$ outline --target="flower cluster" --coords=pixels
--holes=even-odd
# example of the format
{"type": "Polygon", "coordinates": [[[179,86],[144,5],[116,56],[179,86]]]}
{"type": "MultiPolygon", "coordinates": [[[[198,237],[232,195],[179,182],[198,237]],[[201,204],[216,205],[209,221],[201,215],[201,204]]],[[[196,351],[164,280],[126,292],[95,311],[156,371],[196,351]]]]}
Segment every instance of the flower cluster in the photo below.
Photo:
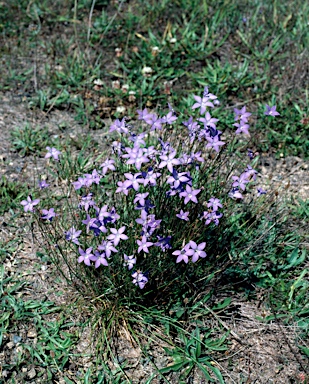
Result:
{"type": "MultiPolygon", "coordinates": [[[[222,224],[225,206],[235,203],[230,199],[244,200],[246,193],[250,194],[250,187],[257,179],[258,173],[249,163],[240,175],[235,175],[233,169],[227,187],[219,189],[212,187],[208,177],[210,159],[216,159],[223,146],[227,145],[222,133],[216,126],[220,120],[210,115],[210,110],[219,104],[217,97],[209,92],[206,86],[202,97],[194,95],[192,110],[198,110],[200,115],[195,118],[191,117],[177,125],[178,116],[170,105],[168,113],[161,117],[145,108],[137,111],[141,129],[136,129],[127,122],[127,118],[117,119],[110,127],[110,133],[116,133],[119,137],[111,146],[113,153],[100,164],[89,172],[79,176],[72,184],[79,199],[75,215],[78,219],[65,227],[64,238],[76,251],[78,263],[97,269],[101,267],[112,268],[117,264],[127,268],[130,272],[136,265],[145,271],[132,271],[133,284],[143,289],[152,277],[152,271],[147,260],[156,257],[158,269],[162,260],[172,260],[173,264],[206,263],[200,259],[207,258],[205,234],[209,228],[215,228],[222,224]],[[111,190],[105,189],[104,185],[111,185],[111,190]],[[175,131],[177,139],[172,139],[175,131]]],[[[234,109],[236,134],[250,135],[248,120],[251,114],[244,108],[234,109]]],[[[30,197],[21,202],[25,211],[35,212],[35,207],[41,200],[30,197]]],[[[41,219],[51,222],[57,215],[54,208],[41,209],[42,214],[41,219]]],[[[45,157],[59,161],[60,151],[54,148],[47,147],[48,152],[45,157]]],[[[267,115],[277,116],[276,107],[267,107],[267,115]]],[[[49,184],[40,180],[39,185],[40,190],[47,188],[49,184]]],[[[266,193],[262,188],[258,188],[258,197],[266,193]]],[[[248,153],[251,161],[254,157],[252,151],[248,153]]]]}

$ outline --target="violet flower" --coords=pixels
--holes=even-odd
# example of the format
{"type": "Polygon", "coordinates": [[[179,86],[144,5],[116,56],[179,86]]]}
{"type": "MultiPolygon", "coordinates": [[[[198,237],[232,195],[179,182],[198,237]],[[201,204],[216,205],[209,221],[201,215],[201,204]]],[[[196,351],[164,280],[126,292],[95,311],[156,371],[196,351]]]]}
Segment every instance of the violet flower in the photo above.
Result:
{"type": "Polygon", "coordinates": [[[207,143],[206,148],[212,148],[217,152],[221,151],[220,150],[220,146],[226,145],[225,144],[225,142],[221,141],[221,140],[218,135],[214,137],[207,137],[208,145],[207,143]]]}
{"type": "Polygon", "coordinates": [[[200,193],[201,189],[196,190],[192,189],[189,185],[186,185],[186,190],[178,195],[185,198],[184,203],[186,204],[190,201],[195,202],[193,203],[198,203],[196,196],[196,195],[200,193]]]}
{"type": "Polygon", "coordinates": [[[107,238],[108,240],[112,240],[115,246],[117,246],[122,238],[122,240],[127,240],[128,238],[128,236],[122,233],[125,231],[126,227],[124,226],[118,229],[120,230],[115,229],[117,228],[110,228],[110,230],[112,233],[107,238]]]}
{"type": "Polygon", "coordinates": [[[212,117],[211,116],[209,112],[206,112],[205,117],[201,118],[200,118],[197,120],[203,123],[205,127],[211,127],[215,129],[216,129],[216,123],[220,120],[212,117]]]}
{"type": "Polygon", "coordinates": [[[45,154],[45,158],[48,158],[53,157],[53,159],[57,161],[59,160],[59,156],[61,153],[60,151],[53,147],[52,148],[50,147],[46,147],[46,148],[48,151],[46,155],[45,154]]]}
{"type": "Polygon", "coordinates": [[[103,240],[101,244],[98,246],[98,250],[104,251],[105,254],[108,259],[111,255],[111,252],[118,252],[118,250],[114,247],[112,242],[104,240],[103,240]]]}
{"type": "Polygon", "coordinates": [[[235,134],[239,134],[244,133],[245,135],[249,135],[250,137],[250,134],[248,130],[249,126],[250,128],[249,124],[248,124],[242,120],[240,120],[240,123],[234,123],[233,126],[237,127],[237,131],[236,129],[235,134]]]}
{"type": "Polygon", "coordinates": [[[190,255],[189,251],[190,247],[190,244],[186,244],[181,250],[177,250],[172,253],[173,255],[178,256],[176,260],[176,263],[183,261],[187,264],[189,259],[188,258],[190,255]]]}
{"type": "Polygon", "coordinates": [[[120,121],[118,118],[111,126],[109,132],[112,132],[116,130],[119,133],[123,133],[127,134],[128,132],[128,128],[126,126],[125,117],[120,121]]]}
{"type": "Polygon", "coordinates": [[[159,168],[162,168],[166,166],[171,173],[173,172],[173,165],[179,165],[180,163],[181,162],[177,159],[175,159],[176,153],[176,151],[172,151],[168,156],[164,155],[161,155],[160,158],[162,160],[160,164],[159,163],[159,168]]]}
{"type": "Polygon", "coordinates": [[[263,188],[257,188],[257,195],[260,196],[267,193],[267,191],[262,189],[263,188]]]}
{"type": "Polygon", "coordinates": [[[219,199],[214,197],[210,198],[207,204],[208,209],[209,208],[212,208],[213,211],[217,211],[219,209],[217,208],[222,208],[222,205],[219,199]]]}
{"type": "Polygon", "coordinates": [[[202,258],[204,258],[208,255],[202,250],[205,248],[206,244],[206,242],[201,243],[198,245],[193,241],[191,241],[189,242],[190,248],[187,252],[187,255],[193,256],[192,257],[191,261],[194,263],[201,257],[202,258]]]}
{"type": "Polygon", "coordinates": [[[76,244],[78,245],[80,244],[78,238],[80,235],[82,231],[80,230],[76,230],[74,226],[68,230],[65,234],[65,236],[66,240],[71,241],[76,244]]]}
{"type": "Polygon", "coordinates": [[[79,248],[79,251],[80,255],[78,259],[78,263],[84,262],[87,266],[89,266],[91,265],[90,261],[95,261],[96,259],[96,257],[91,253],[92,251],[92,247],[90,247],[85,250],[87,251],[85,251],[81,248],[79,248]]]}
{"type": "Polygon", "coordinates": [[[281,114],[276,111],[276,105],[272,106],[270,106],[266,104],[266,111],[264,113],[265,115],[272,116],[277,116],[281,114]]]}
{"type": "Polygon", "coordinates": [[[184,212],[182,209],[179,214],[176,214],[176,216],[182,220],[189,221],[188,214],[189,216],[189,212],[184,212]]]}
{"type": "Polygon", "coordinates": [[[38,183],[38,185],[40,189],[44,189],[48,187],[50,185],[45,181],[47,180],[40,180],[38,183]]]}
{"type": "Polygon", "coordinates": [[[170,124],[170,125],[175,121],[177,120],[177,116],[175,115],[173,111],[170,111],[168,114],[161,119],[161,122],[166,124],[170,124]]]}
{"type": "Polygon", "coordinates": [[[100,252],[96,250],[94,254],[95,258],[96,258],[95,261],[95,268],[97,268],[101,265],[108,266],[108,262],[107,262],[105,253],[100,253],[100,252]]]}
{"type": "Polygon", "coordinates": [[[134,264],[136,264],[136,259],[133,254],[129,256],[125,254],[124,255],[124,266],[127,266],[129,271],[130,270],[133,268],[134,264]]]}
{"type": "Polygon", "coordinates": [[[201,97],[195,95],[193,96],[196,102],[192,107],[192,109],[200,108],[200,113],[201,115],[205,113],[207,105],[208,106],[213,108],[214,104],[208,100],[212,100],[217,99],[217,96],[214,95],[210,93],[208,93],[208,87],[205,87],[204,90],[202,99],[201,97]]]}
{"type": "Polygon", "coordinates": [[[106,159],[100,166],[101,169],[102,167],[102,174],[104,175],[106,174],[108,170],[114,171],[116,169],[114,164],[115,162],[114,160],[110,159],[106,159]]]}
{"type": "Polygon", "coordinates": [[[141,207],[145,206],[145,198],[150,194],[148,193],[138,193],[135,198],[133,202],[136,203],[138,202],[141,207]]]}
{"type": "Polygon", "coordinates": [[[134,175],[130,173],[124,173],[125,178],[126,176],[128,188],[133,187],[134,189],[134,190],[138,191],[140,186],[139,184],[144,182],[143,178],[142,180],[141,177],[141,173],[135,173],[134,175]]]}
{"type": "Polygon", "coordinates": [[[28,211],[33,212],[34,210],[34,206],[38,204],[40,201],[40,199],[38,199],[32,200],[32,197],[29,195],[26,200],[21,201],[21,203],[20,204],[24,206],[24,211],[26,212],[28,211]]]}
{"type": "Polygon", "coordinates": [[[246,106],[243,107],[243,108],[239,110],[240,109],[234,108],[235,117],[235,121],[240,120],[242,120],[244,124],[245,123],[248,121],[248,117],[252,114],[246,111],[246,106]]]}
{"type": "Polygon", "coordinates": [[[142,238],[142,240],[137,240],[137,243],[139,247],[138,248],[138,253],[139,253],[143,250],[144,252],[149,253],[149,252],[148,248],[153,245],[153,242],[148,242],[146,236],[143,235],[142,238]]]}
{"type": "Polygon", "coordinates": [[[243,199],[243,195],[240,193],[238,188],[231,188],[233,189],[229,192],[228,196],[232,198],[233,199],[243,199]]]}
{"type": "Polygon", "coordinates": [[[42,212],[43,216],[41,217],[42,219],[52,221],[53,218],[57,216],[58,215],[54,212],[54,208],[50,208],[49,210],[43,209],[42,208],[42,212]]]}
{"type": "Polygon", "coordinates": [[[132,274],[133,280],[133,284],[137,286],[138,285],[140,289],[143,289],[148,281],[148,279],[142,272],[138,271],[132,274]]]}

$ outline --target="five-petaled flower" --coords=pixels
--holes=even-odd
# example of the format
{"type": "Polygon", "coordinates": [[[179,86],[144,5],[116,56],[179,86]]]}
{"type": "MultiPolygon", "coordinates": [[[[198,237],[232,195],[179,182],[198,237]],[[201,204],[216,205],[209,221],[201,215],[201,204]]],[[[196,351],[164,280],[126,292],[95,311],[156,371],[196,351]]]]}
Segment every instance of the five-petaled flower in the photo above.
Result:
{"type": "Polygon", "coordinates": [[[138,253],[139,253],[143,250],[144,252],[149,253],[149,252],[148,248],[153,245],[153,242],[148,242],[146,237],[144,234],[142,237],[142,240],[137,240],[138,248],[138,253]]]}
{"type": "Polygon", "coordinates": [[[266,111],[264,113],[265,115],[272,116],[276,116],[280,115],[280,113],[276,111],[276,105],[272,106],[270,106],[266,104],[266,111]]]}
{"type": "Polygon", "coordinates": [[[40,199],[38,199],[32,200],[32,197],[28,195],[27,200],[20,201],[22,202],[20,204],[24,206],[24,211],[26,212],[28,211],[33,212],[34,210],[34,206],[38,204],[40,201],[40,199]]]}
{"type": "Polygon", "coordinates": [[[90,261],[95,261],[97,258],[91,253],[92,251],[92,247],[90,247],[85,250],[87,251],[85,251],[81,248],[79,248],[79,253],[80,255],[78,259],[78,263],[84,262],[87,266],[89,266],[91,265],[90,261]]]}
{"type": "Polygon", "coordinates": [[[190,201],[195,202],[193,203],[198,203],[196,196],[196,195],[200,193],[201,189],[195,190],[190,187],[192,186],[186,185],[186,189],[185,191],[180,193],[180,196],[185,198],[184,203],[186,204],[190,201]]]}
{"type": "Polygon", "coordinates": [[[126,227],[124,226],[120,228],[119,229],[118,231],[116,228],[110,228],[111,233],[112,232],[107,238],[108,240],[112,240],[115,246],[119,245],[120,239],[127,240],[128,238],[128,236],[122,233],[125,231],[126,227]]]}
{"type": "Polygon", "coordinates": [[[192,240],[189,242],[190,248],[187,252],[187,255],[193,256],[192,257],[191,261],[194,263],[195,262],[201,257],[201,258],[205,258],[207,255],[205,251],[202,250],[206,247],[206,242],[201,243],[198,245],[193,241],[192,240]]]}

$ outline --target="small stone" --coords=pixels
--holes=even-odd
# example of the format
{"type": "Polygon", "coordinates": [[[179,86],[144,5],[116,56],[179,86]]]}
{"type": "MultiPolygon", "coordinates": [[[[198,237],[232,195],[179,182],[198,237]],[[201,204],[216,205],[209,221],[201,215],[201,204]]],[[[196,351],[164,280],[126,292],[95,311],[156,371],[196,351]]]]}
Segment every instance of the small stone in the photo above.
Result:
{"type": "Polygon", "coordinates": [[[12,349],[14,346],[15,345],[14,342],[10,342],[6,344],[7,348],[12,349]]]}
{"type": "Polygon", "coordinates": [[[32,379],[36,376],[36,372],[34,368],[30,368],[32,369],[27,373],[27,377],[30,379],[32,379]]]}
{"type": "Polygon", "coordinates": [[[22,339],[21,337],[17,335],[13,335],[13,343],[15,344],[19,343],[22,339]]]}
{"type": "Polygon", "coordinates": [[[37,335],[36,331],[34,330],[29,330],[27,334],[27,337],[32,338],[36,337],[37,335]]]}

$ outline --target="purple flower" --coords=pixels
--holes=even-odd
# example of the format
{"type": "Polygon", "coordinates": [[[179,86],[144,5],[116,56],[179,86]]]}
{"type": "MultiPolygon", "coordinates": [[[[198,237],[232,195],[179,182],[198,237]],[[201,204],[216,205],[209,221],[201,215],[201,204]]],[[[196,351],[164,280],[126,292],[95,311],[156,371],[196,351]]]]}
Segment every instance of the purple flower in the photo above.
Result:
{"type": "Polygon", "coordinates": [[[121,143],[117,141],[113,141],[112,146],[113,152],[119,156],[122,155],[123,149],[123,147],[121,143]]]}
{"type": "Polygon", "coordinates": [[[170,244],[171,240],[171,236],[164,237],[158,236],[157,235],[158,241],[154,245],[161,248],[164,252],[165,251],[172,248],[170,244]]]}
{"type": "Polygon", "coordinates": [[[84,209],[87,213],[90,207],[95,205],[95,203],[92,199],[93,194],[91,193],[90,193],[87,195],[82,197],[80,202],[79,204],[79,208],[85,207],[84,208],[84,209]]]}
{"type": "Polygon", "coordinates": [[[152,114],[148,112],[147,108],[143,109],[145,110],[137,110],[138,116],[139,114],[138,120],[141,120],[148,121],[152,118],[151,117],[152,114]]]}
{"type": "Polygon", "coordinates": [[[201,115],[205,113],[206,109],[207,106],[212,107],[214,107],[214,104],[208,100],[212,100],[217,99],[217,96],[216,96],[212,94],[208,93],[208,89],[206,86],[204,90],[203,96],[202,98],[198,96],[194,95],[194,98],[196,102],[192,107],[192,109],[201,108],[200,111],[200,113],[201,115]]]}
{"type": "Polygon", "coordinates": [[[134,164],[137,169],[140,170],[143,163],[145,163],[149,162],[149,160],[147,156],[145,156],[143,148],[136,148],[130,149],[132,148],[126,148],[128,154],[127,155],[123,155],[121,156],[125,158],[127,157],[130,159],[125,163],[129,165],[132,164],[134,164]]]}
{"type": "Polygon", "coordinates": [[[228,196],[232,198],[233,199],[243,199],[243,195],[240,193],[238,188],[234,188],[229,192],[228,196]]]}
{"type": "Polygon", "coordinates": [[[191,249],[189,249],[186,254],[192,256],[192,261],[193,263],[197,261],[199,258],[199,257],[203,258],[207,256],[206,252],[203,251],[206,245],[206,242],[204,242],[198,245],[193,241],[190,241],[189,244],[191,249]]]}
{"type": "Polygon", "coordinates": [[[175,121],[177,120],[177,116],[175,115],[173,111],[170,111],[167,115],[162,118],[161,121],[162,123],[171,124],[175,121]]]}
{"type": "Polygon", "coordinates": [[[95,268],[97,268],[101,265],[108,266],[108,262],[107,262],[105,253],[102,253],[102,254],[98,251],[96,250],[94,254],[95,256],[95,268]]]}
{"type": "Polygon", "coordinates": [[[98,250],[104,251],[105,254],[108,259],[111,255],[111,252],[118,252],[118,250],[114,247],[112,242],[104,240],[103,240],[101,244],[98,246],[98,250]]]}
{"type": "Polygon", "coordinates": [[[108,207],[109,206],[105,205],[100,209],[98,207],[97,213],[97,217],[99,221],[103,223],[104,221],[110,217],[110,213],[108,211],[108,207]]]}
{"type": "Polygon", "coordinates": [[[232,178],[234,181],[232,185],[232,187],[237,187],[244,191],[246,188],[246,184],[249,183],[249,179],[248,181],[246,173],[242,173],[239,177],[237,176],[232,176],[232,178]]]}
{"type": "Polygon", "coordinates": [[[141,173],[135,173],[134,175],[130,173],[126,173],[124,174],[127,179],[127,183],[128,187],[127,188],[133,187],[137,192],[138,190],[140,185],[139,184],[144,182],[143,178],[142,180],[141,177],[141,173]]]}
{"type": "Polygon", "coordinates": [[[42,212],[43,216],[41,217],[42,219],[52,221],[53,217],[55,217],[58,215],[54,212],[54,208],[50,208],[49,210],[43,209],[42,208],[42,212]]]}
{"type": "Polygon", "coordinates": [[[111,126],[109,132],[112,132],[116,130],[119,133],[128,133],[128,128],[126,126],[125,118],[124,118],[120,121],[118,118],[111,126]]]}
{"type": "Polygon", "coordinates": [[[199,124],[193,120],[192,116],[191,115],[188,121],[183,121],[182,124],[186,126],[189,132],[190,141],[191,143],[194,141],[196,134],[200,128],[199,124]]]}
{"type": "Polygon", "coordinates": [[[172,253],[173,255],[178,256],[176,260],[176,263],[183,261],[187,264],[189,259],[188,260],[188,256],[190,256],[189,250],[190,248],[190,244],[186,244],[181,250],[177,250],[172,253]]]}
{"type": "Polygon", "coordinates": [[[176,214],[176,216],[182,220],[189,221],[188,214],[189,216],[189,212],[183,212],[183,210],[181,210],[179,214],[176,214]]]}
{"type": "Polygon", "coordinates": [[[255,170],[249,165],[248,165],[246,169],[245,168],[245,172],[240,176],[245,175],[246,179],[247,178],[249,182],[253,180],[256,181],[257,176],[256,176],[258,172],[255,170]]]}
{"type": "Polygon", "coordinates": [[[83,177],[79,177],[78,180],[79,181],[73,182],[72,183],[73,185],[75,190],[77,190],[83,187],[84,185],[85,187],[85,179],[83,177]]]}
{"type": "Polygon", "coordinates": [[[277,116],[281,114],[276,111],[276,106],[274,105],[275,106],[270,106],[266,104],[266,111],[264,113],[265,115],[272,116],[277,116]]]}
{"type": "Polygon", "coordinates": [[[213,211],[217,211],[219,209],[217,208],[222,208],[222,205],[219,199],[217,198],[211,197],[213,198],[210,198],[207,204],[208,209],[209,208],[212,208],[213,211]]]}
{"type": "Polygon", "coordinates": [[[138,271],[132,274],[133,280],[133,284],[137,286],[138,285],[140,289],[143,289],[145,285],[148,281],[148,279],[142,272],[138,271]]]}
{"type": "Polygon", "coordinates": [[[32,197],[28,195],[27,200],[20,201],[22,202],[20,204],[24,206],[24,211],[26,212],[28,211],[33,212],[34,210],[34,206],[38,204],[40,201],[40,199],[38,199],[32,200],[32,197]]]}
{"type": "Polygon", "coordinates": [[[134,147],[141,147],[141,146],[146,144],[144,140],[144,138],[146,135],[146,133],[141,133],[138,135],[131,133],[131,137],[130,135],[129,140],[133,142],[134,143],[134,147]]]}
{"type": "Polygon", "coordinates": [[[161,176],[161,173],[156,172],[155,173],[151,167],[150,169],[149,167],[148,172],[142,172],[144,186],[147,186],[148,183],[150,186],[154,186],[158,183],[156,183],[156,179],[161,176]]]}
{"type": "Polygon", "coordinates": [[[181,162],[177,159],[175,159],[176,153],[176,151],[172,151],[168,156],[164,155],[161,155],[159,159],[164,160],[159,164],[159,168],[162,168],[166,166],[171,173],[173,172],[173,165],[179,165],[180,163],[181,162]]]}
{"type": "Polygon", "coordinates": [[[163,122],[161,118],[159,118],[156,114],[152,114],[151,119],[147,120],[147,123],[151,125],[151,131],[153,131],[157,129],[160,130],[162,129],[162,122],[163,122]]]}
{"type": "Polygon", "coordinates": [[[113,224],[120,218],[120,215],[118,215],[114,207],[109,211],[109,218],[108,216],[107,221],[113,224]]]}
{"type": "Polygon", "coordinates": [[[117,246],[120,241],[120,239],[127,240],[128,238],[129,237],[122,233],[125,231],[126,227],[124,226],[118,229],[120,230],[115,229],[117,228],[110,228],[110,230],[112,233],[107,238],[108,240],[112,240],[115,246],[117,246]]]}
{"type": "Polygon", "coordinates": [[[173,188],[178,188],[181,184],[188,183],[188,184],[190,183],[192,179],[190,175],[190,172],[186,172],[178,173],[174,168],[173,170],[173,175],[168,177],[167,182],[169,185],[173,184],[173,188]]]}
{"type": "Polygon", "coordinates": [[[200,118],[197,120],[203,123],[205,127],[211,127],[215,129],[216,129],[216,124],[219,120],[215,118],[212,118],[209,112],[206,112],[205,116],[204,118],[200,118]]]}
{"type": "Polygon", "coordinates": [[[193,203],[198,203],[196,196],[201,190],[200,189],[196,190],[194,190],[188,185],[186,185],[186,190],[180,194],[181,197],[185,197],[184,203],[186,204],[190,201],[195,202],[193,203]]]}
{"type": "Polygon", "coordinates": [[[130,181],[127,180],[123,182],[117,182],[118,187],[115,192],[118,193],[123,193],[127,196],[129,192],[130,181]]]}
{"type": "Polygon", "coordinates": [[[135,263],[136,265],[136,259],[133,254],[129,256],[125,254],[124,255],[124,266],[128,266],[128,270],[131,270],[133,267],[135,263]]]}
{"type": "Polygon", "coordinates": [[[226,143],[220,140],[219,135],[216,136],[212,137],[207,137],[208,145],[207,143],[206,148],[212,148],[217,152],[219,152],[220,148],[220,146],[222,146],[226,143]]]}
{"type": "Polygon", "coordinates": [[[90,261],[95,261],[96,259],[96,257],[91,253],[92,251],[92,247],[90,247],[85,250],[87,251],[85,251],[81,248],[79,248],[80,257],[78,259],[78,263],[84,262],[87,266],[89,266],[91,265],[90,261]]]}
{"type": "Polygon", "coordinates": [[[100,166],[102,169],[102,174],[104,175],[106,174],[108,170],[110,170],[114,171],[116,169],[114,165],[115,161],[111,159],[108,159],[104,161],[100,166]]]}
{"type": "Polygon", "coordinates": [[[243,133],[250,136],[250,134],[248,130],[249,126],[250,128],[249,124],[245,124],[247,123],[243,120],[240,120],[240,123],[234,123],[233,126],[237,127],[237,131],[236,129],[235,134],[239,134],[243,133]]]}
{"type": "Polygon", "coordinates": [[[250,149],[249,148],[247,154],[251,161],[252,159],[253,161],[254,156],[254,152],[250,149]]]}
{"type": "Polygon", "coordinates": [[[52,148],[50,147],[46,147],[46,148],[48,151],[46,155],[45,154],[45,158],[48,158],[53,157],[55,161],[56,159],[57,161],[59,160],[59,156],[61,153],[60,151],[53,147],[52,148]]]}
{"type": "Polygon", "coordinates": [[[252,113],[246,112],[246,106],[243,107],[243,108],[239,110],[236,108],[234,108],[235,117],[235,121],[240,120],[244,121],[242,122],[244,123],[248,121],[248,117],[252,115],[250,114],[252,113]]]}
{"type": "Polygon", "coordinates": [[[94,226],[96,221],[97,221],[97,218],[91,218],[87,212],[87,216],[85,220],[82,220],[82,223],[86,225],[86,232],[88,233],[90,228],[94,226]]]}
{"type": "Polygon", "coordinates": [[[267,191],[266,191],[261,188],[257,188],[257,195],[260,196],[267,193],[267,191]]]}
{"type": "Polygon", "coordinates": [[[152,246],[153,244],[153,242],[148,242],[146,236],[145,237],[143,234],[141,242],[140,240],[137,240],[137,243],[139,247],[138,249],[138,253],[139,253],[143,250],[144,252],[149,253],[148,247],[152,246]]]}
{"type": "Polygon", "coordinates": [[[80,235],[82,231],[80,230],[76,231],[76,230],[73,225],[73,227],[68,230],[65,234],[65,236],[66,240],[71,241],[76,244],[78,245],[80,244],[78,238],[80,235]]]}
{"type": "Polygon", "coordinates": [[[141,206],[145,206],[145,198],[150,194],[148,193],[138,193],[135,198],[133,202],[136,203],[138,202],[140,205],[141,206]]]}
{"type": "Polygon", "coordinates": [[[203,213],[203,218],[206,219],[205,224],[205,225],[209,225],[212,221],[217,227],[219,224],[219,220],[223,215],[217,211],[211,211],[213,212],[206,211],[204,212],[203,213]]]}
{"type": "Polygon", "coordinates": [[[47,180],[40,180],[38,183],[38,185],[40,189],[44,189],[48,187],[50,185],[45,181],[47,180]]]}

